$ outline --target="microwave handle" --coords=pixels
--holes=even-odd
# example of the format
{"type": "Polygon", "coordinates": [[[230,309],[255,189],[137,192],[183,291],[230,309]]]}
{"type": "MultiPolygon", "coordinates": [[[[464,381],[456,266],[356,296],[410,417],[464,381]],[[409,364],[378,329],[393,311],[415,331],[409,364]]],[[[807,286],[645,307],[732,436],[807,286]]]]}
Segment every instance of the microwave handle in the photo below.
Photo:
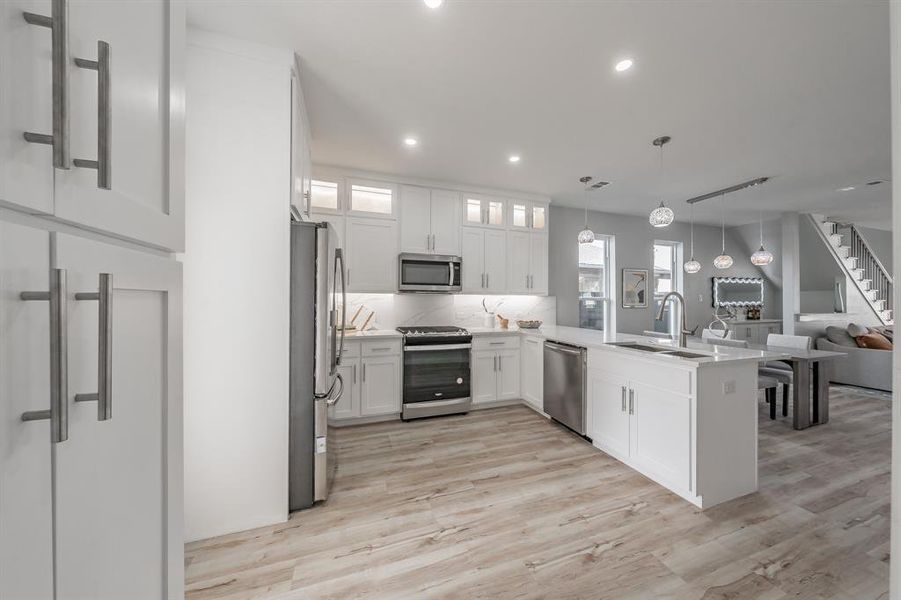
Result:
{"type": "Polygon", "coordinates": [[[448,262],[449,270],[449,280],[448,285],[453,287],[455,280],[454,262],[450,261],[448,262]]]}

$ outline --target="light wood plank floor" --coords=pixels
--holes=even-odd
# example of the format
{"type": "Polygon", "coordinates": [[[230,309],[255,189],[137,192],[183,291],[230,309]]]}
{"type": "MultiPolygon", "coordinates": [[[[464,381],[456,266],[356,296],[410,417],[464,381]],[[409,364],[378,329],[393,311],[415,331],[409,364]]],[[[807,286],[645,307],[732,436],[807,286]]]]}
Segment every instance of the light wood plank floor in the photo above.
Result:
{"type": "Polygon", "coordinates": [[[304,598],[614,598],[618,600],[659,598],[854,599],[888,598],[890,427],[890,399],[834,387],[830,424],[797,432],[786,417],[772,423],[760,402],[760,492],[702,512],[526,408],[510,407],[406,424],[395,422],[339,430],[340,465],[333,493],[326,505],[296,514],[286,523],[187,545],[186,551],[188,599],[304,598]]]}

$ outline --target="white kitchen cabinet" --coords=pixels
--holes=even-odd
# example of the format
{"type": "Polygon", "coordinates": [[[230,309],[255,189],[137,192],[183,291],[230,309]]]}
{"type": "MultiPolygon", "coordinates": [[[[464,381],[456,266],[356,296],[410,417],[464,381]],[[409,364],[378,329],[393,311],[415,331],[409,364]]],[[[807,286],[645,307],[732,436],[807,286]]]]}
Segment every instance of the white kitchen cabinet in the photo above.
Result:
{"type": "Polygon", "coordinates": [[[292,183],[291,202],[299,211],[308,216],[312,214],[312,181],[311,136],[308,115],[301,85],[301,81],[299,60],[295,55],[295,64],[291,74],[291,179],[292,183]]]}
{"type": "Polygon", "coordinates": [[[177,596],[183,582],[181,503],[182,492],[181,311],[181,263],[64,234],[56,234],[54,266],[66,270],[68,277],[68,441],[55,445],[55,541],[57,597],[107,599],[177,596]],[[109,418],[104,420],[99,401],[79,401],[80,394],[99,394],[102,382],[98,376],[102,330],[98,325],[103,303],[77,294],[103,294],[100,273],[111,273],[111,300],[105,313],[109,328],[109,418]]]}
{"type": "Polygon", "coordinates": [[[329,408],[329,419],[336,420],[359,417],[361,413],[360,398],[361,391],[359,378],[361,374],[361,366],[359,358],[343,359],[341,364],[338,368],[338,372],[342,379],[344,384],[342,395],[338,402],[329,408]]]}
{"type": "Polygon", "coordinates": [[[20,418],[24,412],[50,409],[50,328],[47,302],[20,300],[22,291],[45,291],[49,290],[50,234],[45,231],[0,221],[0,332],[0,426],[0,437],[3,449],[0,456],[0,598],[44,599],[53,597],[53,531],[50,422],[46,420],[23,422],[20,418]]]}
{"type": "Polygon", "coordinates": [[[464,293],[485,293],[485,272],[484,268],[485,256],[485,245],[484,230],[473,228],[464,227],[461,232],[462,282],[462,289],[464,293]]]}
{"type": "Polygon", "coordinates": [[[471,357],[472,385],[471,393],[473,404],[478,404],[497,400],[497,376],[496,369],[497,365],[496,361],[497,353],[494,351],[473,351],[471,357]]]}
{"type": "Polygon", "coordinates": [[[542,339],[534,336],[525,336],[522,343],[521,390],[522,398],[534,408],[543,412],[543,359],[544,343],[542,339]]]}
{"type": "Polygon", "coordinates": [[[630,458],[636,465],[663,482],[685,490],[691,490],[691,399],[667,390],[637,382],[631,382],[633,413],[630,420],[630,458]]]}
{"type": "Polygon", "coordinates": [[[468,194],[464,195],[463,210],[463,224],[471,226],[478,226],[496,228],[504,228],[506,224],[506,214],[507,202],[502,199],[477,195],[468,194]]]}
{"type": "Polygon", "coordinates": [[[35,212],[51,214],[53,210],[53,149],[51,145],[30,143],[23,138],[23,132],[53,135],[51,69],[51,29],[27,24],[23,17],[24,12],[49,16],[51,12],[51,0],[6,0],[0,4],[0,202],[35,212]]]}
{"type": "Polygon", "coordinates": [[[360,416],[372,416],[401,413],[400,356],[380,356],[378,357],[366,357],[362,358],[361,401],[360,416]]]}
{"type": "Polygon", "coordinates": [[[526,231],[508,231],[506,238],[507,244],[506,251],[508,266],[508,292],[513,293],[529,293],[529,279],[531,272],[531,234],[526,231]]]}
{"type": "Polygon", "coordinates": [[[347,214],[372,218],[397,219],[397,185],[389,182],[354,179],[346,179],[347,191],[347,214]]]}
{"type": "Polygon", "coordinates": [[[432,190],[421,187],[403,185],[400,189],[401,251],[412,253],[426,253],[446,255],[459,255],[460,251],[459,193],[445,190],[432,190]]]}
{"type": "Polygon", "coordinates": [[[2,457],[0,571],[18,576],[0,578],[3,597],[52,598],[45,588],[54,587],[58,598],[94,598],[99,599],[181,597],[183,593],[182,478],[182,441],[181,263],[87,239],[4,223],[0,225],[0,281],[3,287],[0,312],[3,323],[0,388],[6,431],[3,440],[9,447],[2,457]],[[18,419],[24,411],[42,410],[64,418],[23,422],[18,419]],[[48,314],[56,305],[65,316],[52,328],[48,314]],[[22,301],[21,292],[45,292],[46,296],[22,301]],[[51,361],[50,342],[61,351],[51,361]],[[101,273],[111,274],[110,284],[102,285],[101,273]],[[55,421],[58,440],[51,439],[50,428],[55,421]],[[52,403],[53,392],[62,398],[62,405],[52,403]],[[108,341],[107,352],[101,354],[101,340],[108,341]],[[5,350],[8,343],[16,344],[13,352],[5,350]]]}
{"type": "Polygon", "coordinates": [[[149,0],[141,2],[97,2],[89,0],[69,0],[69,51],[72,59],[98,60],[98,40],[109,43],[110,96],[109,161],[99,154],[98,71],[69,65],[69,98],[71,169],[55,171],[54,214],[60,219],[128,239],[170,250],[181,251],[184,247],[184,86],[185,10],[183,1],[149,0]],[[75,159],[109,164],[109,185],[100,180],[100,169],[77,166],[75,159]]]}
{"type": "Polygon", "coordinates": [[[506,400],[515,399],[520,397],[520,350],[505,350],[497,352],[497,400],[506,400]]]}
{"type": "Polygon", "coordinates": [[[509,228],[515,229],[547,232],[548,203],[523,200],[508,200],[508,211],[509,217],[508,224],[509,228]]]}
{"type": "Polygon", "coordinates": [[[507,275],[508,293],[534,294],[542,295],[547,294],[548,268],[548,238],[546,234],[523,231],[507,231],[507,244],[506,252],[508,267],[507,275]]]}
{"type": "Polygon", "coordinates": [[[520,398],[520,352],[517,338],[499,338],[479,338],[473,345],[472,360],[472,399],[475,404],[520,398]],[[496,345],[493,349],[492,344],[496,345]]]}
{"type": "Polygon", "coordinates": [[[432,249],[434,253],[442,255],[451,255],[456,256],[460,254],[460,200],[461,196],[459,192],[434,189],[431,192],[431,217],[432,249]]]}
{"type": "Polygon", "coordinates": [[[506,267],[506,232],[485,230],[484,235],[484,268],[486,280],[485,292],[495,294],[504,294],[507,290],[506,267]]]}
{"type": "Polygon", "coordinates": [[[397,223],[386,219],[350,217],[346,219],[345,246],[347,254],[347,292],[397,292],[397,223]]]}
{"type": "Polygon", "coordinates": [[[781,333],[782,329],[781,322],[771,320],[769,321],[745,321],[729,322],[729,326],[733,333],[733,339],[749,341],[749,343],[766,344],[768,335],[781,333]]]}
{"type": "Polygon", "coordinates": [[[587,434],[596,446],[608,451],[619,457],[629,457],[630,445],[630,418],[628,398],[630,381],[617,374],[598,369],[589,369],[587,380],[589,405],[588,410],[588,427],[587,434]]]}

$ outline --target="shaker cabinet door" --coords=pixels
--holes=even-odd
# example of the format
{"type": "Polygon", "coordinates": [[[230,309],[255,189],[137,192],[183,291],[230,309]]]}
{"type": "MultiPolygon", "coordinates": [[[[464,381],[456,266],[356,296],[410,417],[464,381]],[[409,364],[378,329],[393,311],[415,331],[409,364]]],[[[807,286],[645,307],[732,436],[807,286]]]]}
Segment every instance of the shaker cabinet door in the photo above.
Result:
{"type": "Polygon", "coordinates": [[[53,135],[53,118],[51,60],[51,29],[26,23],[23,12],[51,16],[51,0],[4,0],[0,5],[0,202],[24,208],[31,212],[53,213],[53,146],[45,144],[30,143],[22,137],[25,132],[47,135],[53,135]]]}
{"type": "Polygon", "coordinates": [[[62,234],[56,234],[55,265],[68,273],[68,336],[69,440],[55,446],[56,566],[58,599],[155,599],[177,595],[183,587],[181,519],[181,266],[178,262],[62,234]],[[100,274],[112,275],[107,286],[100,274]],[[99,366],[106,365],[108,376],[104,378],[99,366]]]}
{"type": "Polygon", "coordinates": [[[401,413],[400,362],[400,357],[387,357],[385,358],[367,358],[362,360],[361,407],[360,416],[371,416],[397,413],[401,413]]]}
{"type": "Polygon", "coordinates": [[[630,444],[629,383],[626,379],[598,369],[589,369],[588,374],[588,435],[596,446],[603,450],[611,451],[622,457],[628,457],[630,444]]]}
{"type": "Polygon", "coordinates": [[[401,241],[401,252],[414,253],[428,253],[432,252],[431,235],[431,208],[430,191],[426,188],[414,186],[402,185],[399,189],[401,241]]]}
{"type": "Polygon", "coordinates": [[[397,235],[396,222],[378,218],[346,218],[347,278],[347,292],[397,292],[397,235]]]}
{"type": "Polygon", "coordinates": [[[548,295],[548,280],[549,244],[548,235],[544,234],[538,234],[532,233],[530,241],[530,284],[529,293],[536,295],[548,295]]]}
{"type": "Polygon", "coordinates": [[[484,292],[485,282],[485,272],[484,268],[485,256],[485,230],[470,228],[462,228],[462,285],[464,293],[477,293],[484,292]]]}
{"type": "Polygon", "coordinates": [[[170,250],[183,251],[184,235],[183,204],[184,153],[183,132],[184,104],[183,84],[185,33],[184,3],[173,0],[142,0],[138,2],[99,2],[92,0],[68,0],[70,65],[69,80],[70,147],[73,160],[72,169],[55,171],[55,214],[62,219],[92,229],[170,250]],[[99,78],[98,70],[76,66],[76,60],[99,61],[98,69],[105,69],[99,42],[108,43],[108,78],[99,78]],[[98,81],[108,81],[108,105],[100,100],[105,91],[98,88],[98,81]],[[78,167],[74,161],[98,161],[98,168],[78,167]],[[107,105],[109,128],[99,126],[106,120],[97,113],[107,105]],[[105,182],[102,173],[109,173],[105,182]]]}
{"type": "Polygon", "coordinates": [[[649,386],[632,382],[634,396],[634,413],[631,420],[630,445],[631,460],[654,477],[670,485],[686,491],[691,490],[691,402],[690,398],[649,386]]]}
{"type": "Polygon", "coordinates": [[[460,255],[460,193],[446,190],[431,190],[431,228],[433,244],[433,252],[440,255],[449,255],[456,256],[460,255]]]}
{"type": "Polygon", "coordinates": [[[520,397],[520,354],[519,350],[505,350],[497,353],[498,366],[497,389],[497,400],[503,400],[516,399],[520,397]]]}
{"type": "Polygon", "coordinates": [[[508,293],[529,293],[530,275],[530,258],[531,234],[526,231],[509,231],[506,236],[506,253],[508,265],[507,274],[508,284],[508,293]]]}
{"type": "Polygon", "coordinates": [[[502,294],[507,291],[506,266],[506,232],[502,231],[486,231],[484,235],[485,241],[484,259],[486,278],[486,293],[502,294]]]}
{"type": "Polygon", "coordinates": [[[51,434],[50,420],[21,421],[22,413],[50,409],[50,323],[48,301],[23,301],[19,295],[23,292],[44,292],[49,291],[50,237],[47,232],[0,221],[0,359],[0,598],[41,600],[53,597],[51,434]]]}

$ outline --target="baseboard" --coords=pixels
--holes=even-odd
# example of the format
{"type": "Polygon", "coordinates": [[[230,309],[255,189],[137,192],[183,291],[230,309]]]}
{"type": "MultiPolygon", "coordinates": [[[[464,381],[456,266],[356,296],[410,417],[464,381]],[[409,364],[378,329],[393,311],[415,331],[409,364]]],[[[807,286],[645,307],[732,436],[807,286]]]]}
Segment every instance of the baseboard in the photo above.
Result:
{"type": "Polygon", "coordinates": [[[381,415],[343,419],[339,420],[330,420],[328,425],[332,427],[343,427],[361,425],[400,420],[400,413],[393,413],[391,414],[381,415]]]}

